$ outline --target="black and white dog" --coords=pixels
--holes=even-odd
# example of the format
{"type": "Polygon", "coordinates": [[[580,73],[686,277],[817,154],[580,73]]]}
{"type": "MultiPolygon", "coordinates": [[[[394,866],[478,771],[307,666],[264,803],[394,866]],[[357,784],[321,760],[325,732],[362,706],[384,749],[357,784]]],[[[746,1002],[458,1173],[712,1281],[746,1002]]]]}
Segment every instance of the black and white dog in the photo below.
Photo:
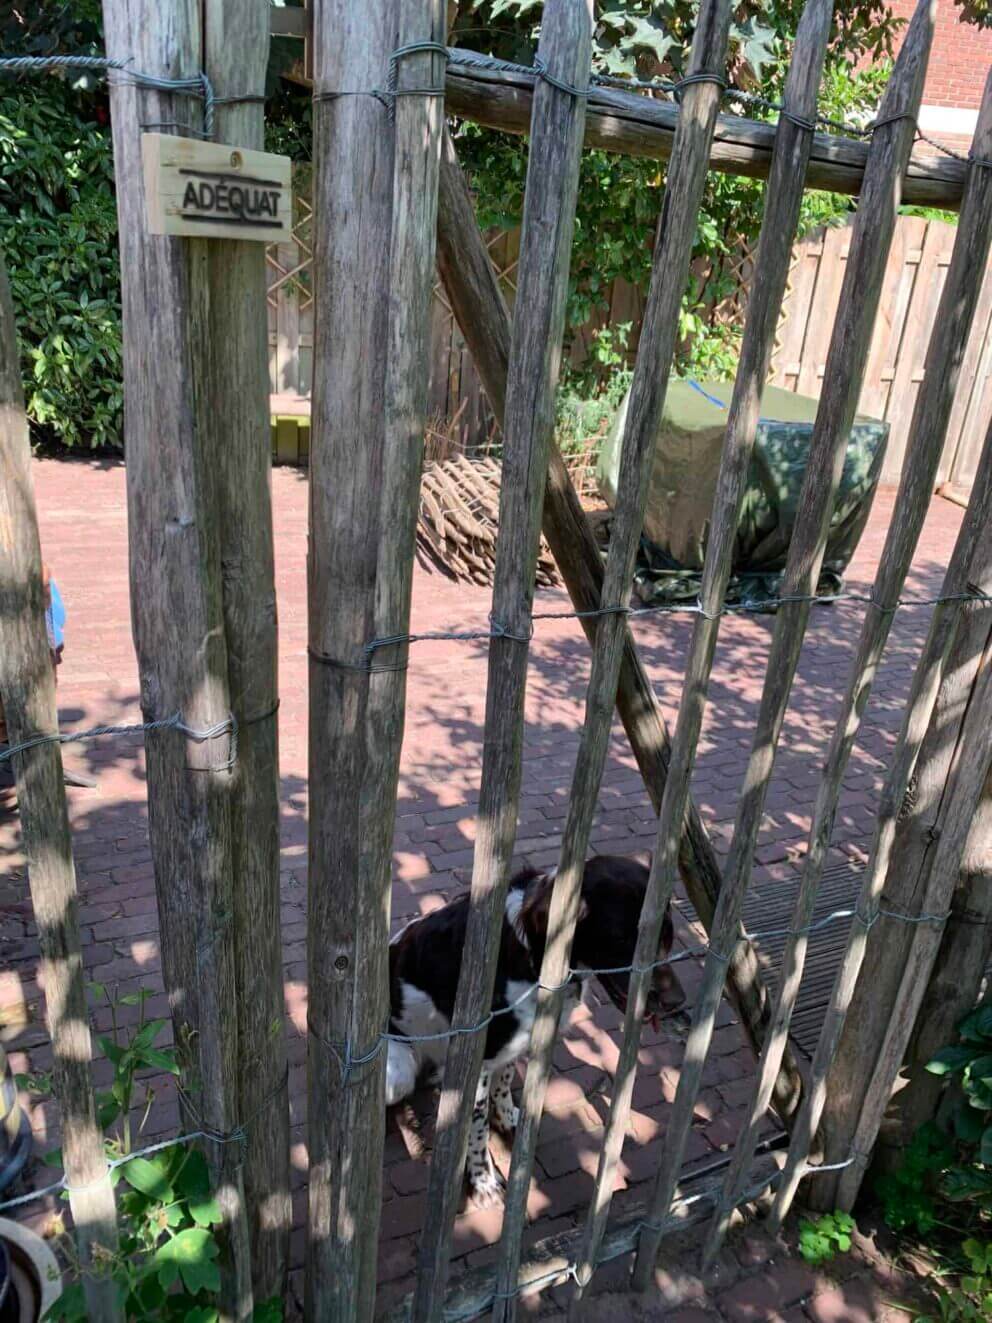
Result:
{"type": "MultiPolygon", "coordinates": [[[[555,874],[524,868],[509,883],[493,999],[493,1010],[514,1006],[493,1019],[487,1031],[484,1063],[476,1096],[467,1162],[467,1181],[476,1202],[484,1206],[501,1202],[504,1181],[490,1157],[489,1119],[502,1134],[511,1134],[519,1116],[511,1095],[516,1060],[528,1050],[537,996],[524,996],[540,976],[555,874]]],[[[414,1036],[444,1034],[451,1025],[469,907],[467,894],[410,923],[391,940],[390,953],[391,1034],[414,1036]]],[[[599,856],[586,863],[571,962],[573,969],[610,969],[632,964],[639,920],[650,871],[644,857],[599,856]]],[[[386,1100],[390,1106],[410,1096],[420,1078],[437,1069],[444,1061],[447,1039],[388,1044],[386,1100]]],[[[670,966],[654,970],[644,1018],[652,1020],[680,1009],[686,995],[670,966]]],[[[628,974],[599,974],[599,981],[621,1012],[627,1006],[628,974]]],[[[666,914],[657,958],[667,957],[674,937],[670,911],[666,914]]],[[[579,1001],[580,980],[575,978],[567,993],[563,1022],[579,1001]]]]}

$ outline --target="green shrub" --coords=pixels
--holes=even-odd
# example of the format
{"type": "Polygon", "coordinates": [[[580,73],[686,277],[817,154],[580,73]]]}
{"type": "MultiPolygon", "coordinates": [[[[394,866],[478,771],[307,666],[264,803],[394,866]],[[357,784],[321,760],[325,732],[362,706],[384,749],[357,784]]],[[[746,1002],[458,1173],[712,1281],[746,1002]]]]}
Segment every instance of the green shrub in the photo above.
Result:
{"type": "Polygon", "coordinates": [[[20,342],[26,402],[34,439],[79,448],[121,447],[122,439],[121,311],[111,144],[103,100],[49,76],[0,85],[0,245],[10,280],[20,342]]]}

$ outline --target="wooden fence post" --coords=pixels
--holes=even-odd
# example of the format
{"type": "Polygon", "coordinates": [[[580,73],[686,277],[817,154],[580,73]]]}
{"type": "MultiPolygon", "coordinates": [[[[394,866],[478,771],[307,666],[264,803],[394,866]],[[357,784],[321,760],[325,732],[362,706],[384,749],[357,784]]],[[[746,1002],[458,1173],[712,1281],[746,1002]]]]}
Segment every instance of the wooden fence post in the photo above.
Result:
{"type": "Polygon", "coordinates": [[[360,20],[329,5],[317,33],[329,30],[317,51],[320,162],[315,259],[316,334],[310,586],[311,722],[310,1018],[312,1030],[309,1091],[311,1177],[307,1291],[308,1317],[348,1320],[370,1318],[374,1307],[384,1124],[383,1053],[375,1053],[388,1013],[388,935],[393,827],[405,704],[405,644],[366,650],[372,639],[395,638],[408,630],[428,378],[429,310],[434,267],[438,162],[443,121],[444,10],[440,0],[402,0],[400,6],[372,5],[360,20]],[[350,1069],[346,1054],[360,1055],[374,1056],[350,1069]],[[364,439],[356,458],[355,435],[364,439]]]}
{"type": "MultiPolygon", "coordinates": [[[[438,265],[454,314],[467,343],[497,420],[503,424],[510,337],[510,318],[484,240],[476,222],[468,187],[450,136],[446,135],[441,164],[438,228],[438,265]]],[[[577,613],[598,610],[604,577],[602,557],[594,534],[553,437],[549,449],[549,467],[542,526],[577,613]]],[[[651,802],[657,813],[663,796],[672,751],[661,706],[630,631],[626,624],[616,704],[651,802]]],[[[689,897],[707,931],[711,927],[721,883],[720,865],[691,796],[687,803],[679,850],[679,868],[689,897]]],[[[727,974],[729,990],[756,1053],[760,1050],[770,1013],[754,947],[741,935],[727,974]]],[[[787,1121],[798,1102],[802,1078],[792,1053],[787,1050],[776,1086],[775,1104],[787,1121]]],[[[595,640],[598,623],[593,617],[579,617],[590,644],[595,640]]]]}
{"type": "Polygon", "coordinates": [[[841,1172],[837,1192],[837,1205],[850,1210],[858,1193],[888,1100],[905,1052],[940,944],[964,849],[992,762],[992,664],[981,667],[971,697],[969,718],[964,727],[937,826],[937,842],[920,913],[924,920],[914,926],[911,945],[876,1063],[854,1133],[850,1160],[841,1172]]]}
{"type": "MultiPolygon", "coordinates": [[[[452,1026],[466,1028],[480,1023],[490,1009],[517,814],[535,568],[564,326],[568,276],[591,53],[591,0],[549,0],[544,8],[538,54],[547,72],[535,94],[520,254],[519,279],[508,373],[498,542],[492,614],[500,629],[490,642],[483,766],[469,915],[452,1026]]],[[[432,1217],[422,1233],[412,1314],[415,1323],[435,1323],[443,1307],[453,1220],[462,1186],[469,1125],[485,1042],[485,1031],[453,1037],[448,1046],[427,1198],[432,1217]]]]}
{"type": "MultiPolygon", "coordinates": [[[[61,1116],[63,1159],[89,1317],[96,1323],[114,1323],[122,1317],[115,1285],[106,1274],[93,1273],[94,1249],[114,1252],[117,1246],[116,1210],[101,1131],[97,1123],[90,1063],[92,1052],[77,908],[77,893],[59,744],[49,741],[15,756],[18,810],[42,961],[46,1023],[53,1050],[53,1085],[61,1116]]],[[[41,555],[34,498],[28,425],[24,409],[14,314],[6,272],[0,264],[0,548],[3,568],[0,574],[0,693],[11,747],[37,735],[58,733],[55,685],[47,634],[41,555]]]]}
{"type": "MultiPolygon", "coordinates": [[[[916,1021],[902,1072],[908,1083],[892,1098],[893,1125],[879,1134],[879,1147],[884,1146],[883,1160],[891,1167],[921,1125],[934,1117],[945,1081],[925,1069],[936,1053],[952,1040],[959,1020],[976,1005],[992,950],[992,774],[990,770],[968,836],[942,942],[916,1021]]],[[[947,705],[942,686],[932,730],[942,730],[946,722],[947,705]]],[[[986,644],[981,664],[992,667],[992,633],[985,621],[986,644]]],[[[928,755],[931,740],[929,733],[921,753],[921,766],[928,755]]],[[[950,663],[961,654],[956,645],[950,663]]]]}
{"type": "MultiPolygon", "coordinates": [[[[219,535],[230,701],[238,727],[238,756],[231,788],[233,894],[239,1041],[237,1065],[240,1118],[246,1129],[243,1172],[250,1233],[254,1299],[259,1302],[285,1295],[292,1214],[289,1187],[289,1123],[280,912],[277,626],[270,485],[271,451],[264,246],[260,244],[214,239],[208,249],[211,422],[218,477],[214,486],[219,535]]],[[[269,42],[269,0],[204,0],[204,67],[219,101],[215,113],[217,139],[243,148],[264,148],[264,107],[259,99],[223,100],[264,95],[269,42]]]]}
{"type": "MultiPolygon", "coordinates": [[[[882,909],[867,935],[863,963],[871,972],[871,979],[858,980],[853,989],[850,1004],[827,1079],[826,1100],[820,1125],[824,1162],[828,1165],[845,1160],[869,1084],[886,1022],[891,1013],[912,939],[912,928],[897,916],[919,914],[932,868],[936,837],[933,828],[948,786],[968,702],[987,645],[990,627],[988,610],[982,603],[962,603],[952,609],[951,619],[957,626],[946,662],[940,666],[941,680],[907,793],[901,798],[892,844],[892,853],[880,894],[882,909]]],[[[974,584],[992,588],[992,526],[982,528],[968,574],[974,584]]],[[[814,1182],[808,1198],[814,1205],[836,1207],[837,1177],[827,1176],[814,1182]]],[[[946,999],[950,1008],[962,994],[967,982],[967,961],[951,974],[956,996],[946,999]]],[[[982,842],[980,812],[972,829],[974,847],[980,857],[982,842]]],[[[959,936],[970,949],[969,936],[981,939],[981,931],[959,936]]],[[[976,484],[975,497],[982,504],[982,484],[976,484]]],[[[946,1022],[952,1030],[956,1019],[952,1010],[946,1022]]],[[[905,1090],[898,1095],[901,1107],[905,1090]]]]}
{"type": "MultiPolygon", "coordinates": [[[[222,604],[219,530],[214,519],[216,467],[211,451],[208,241],[149,235],[144,197],[141,137],[144,124],[202,125],[201,106],[188,95],[152,89],[121,72],[110,77],[122,277],[128,506],[133,634],[140,668],[142,713],[148,722],[180,715],[187,731],[163,730],[146,736],[149,827],[156,882],[163,973],[172,1011],[186,1124],[222,1137],[238,1130],[238,1014],[230,808],[232,732],[222,604]],[[195,739],[189,732],[218,732],[195,739]]],[[[140,73],[161,78],[196,77],[202,64],[200,8],[172,0],[104,0],[107,55],[140,73]]],[[[244,1206],[241,1143],[207,1140],[205,1149],[224,1219],[222,1315],[247,1319],[252,1311],[249,1235],[244,1206]]]]}
{"type": "Polygon", "coordinates": [[[653,1269],[658,1245],[656,1226],[671,1206],[723,990],[726,969],[750,878],[765,800],[784,717],[824,553],[831,514],[853,422],[899,200],[899,188],[911,150],[933,28],[936,0],[920,0],[882,103],[870,151],[812,439],[780,596],[798,599],[779,606],[766,669],[766,678],[740,799],[720,901],[666,1139],[665,1150],[650,1204],[650,1215],[635,1265],[634,1284],[643,1289],[653,1269]]]}
{"type": "MultiPolygon", "coordinates": [[[[599,622],[595,638],[584,725],[576,763],[548,925],[549,936],[542,965],[531,1048],[513,1154],[497,1289],[506,1301],[495,1312],[496,1319],[514,1318],[520,1247],[534,1157],[578,913],[587,848],[609,742],[620,669],[624,619],[643,522],[647,489],[677,336],[679,316],[722,87],[730,22],[730,0],[703,0],[695,30],[674,153],[658,222],[651,281],[623,441],[619,488],[600,605],[609,611],[599,622]]],[[[595,1220],[579,1266],[578,1285],[585,1286],[584,1269],[591,1271],[612,1193],[620,1143],[611,1144],[612,1130],[608,1127],[593,1193],[595,1220]]],[[[621,1096],[632,1088],[638,1038],[628,1019],[614,1083],[611,1123],[618,1112],[621,1143],[626,1120],[621,1096]]],[[[630,1007],[643,1014],[645,988],[635,974],[630,983],[630,1007]]],[[[674,851],[678,849],[688,789],[687,784],[673,826],[674,851]]],[[[668,776],[666,796],[670,799],[676,778],[668,776]]]]}
{"type": "Polygon", "coordinates": [[[309,621],[310,679],[308,960],[309,994],[308,1112],[310,1172],[305,1311],[312,1322],[369,1320],[374,1305],[384,1123],[383,1052],[361,1065],[347,1065],[348,1055],[367,1055],[380,1040],[387,1014],[388,879],[371,875],[362,837],[366,726],[370,678],[363,650],[372,637],[380,514],[378,483],[384,448],[394,130],[385,96],[392,52],[398,46],[398,12],[391,0],[368,0],[360,7],[343,0],[322,0],[314,12],[314,379],[310,465],[309,621]]]}
{"type": "MultiPolygon", "coordinates": [[[[736,1149],[724,1205],[731,1206],[734,1181],[739,1185],[750,1162],[769,1100],[770,1084],[777,1072],[777,1054],[786,1038],[800,987],[816,895],[825,866],[845,772],[917,544],[931,502],[936,475],[981,285],[974,272],[985,270],[992,241],[992,177],[987,169],[973,164],[969,175],[956,240],[929,346],[924,377],[915,404],[895,508],[898,514],[890,523],[871,594],[878,608],[867,611],[845,694],[831,740],[809,830],[807,852],[782,965],[781,991],[777,1000],[774,1030],[767,1045],[746,1125],[736,1149]]],[[[972,149],[978,159],[992,151],[992,75],[988,80],[972,149]]],[[[875,1072],[871,1053],[854,1066],[854,1075],[875,1072]]],[[[852,1080],[846,1079],[837,1096],[847,1096],[852,1080]]],[[[877,997],[877,966],[869,998],[877,997]]],[[[711,1252],[718,1246],[719,1236],[713,1236],[708,1247],[711,1252]]]]}
{"type": "MultiPolygon", "coordinates": [[[[916,667],[901,728],[880,799],[874,840],[841,964],[836,977],[811,1068],[811,1085],[796,1120],[783,1176],[772,1215],[777,1224],[786,1216],[801,1179],[807,1174],[810,1149],[819,1126],[827,1098],[829,1074],[844,1029],[869,940],[879,917],[879,908],[891,868],[900,815],[935,706],[962,606],[959,596],[968,592],[969,582],[986,594],[992,590],[992,429],[990,425],[969,502],[941,588],[941,598],[950,599],[935,608],[928,635],[916,667]]],[[[859,1118],[853,1114],[846,1133],[835,1123],[826,1155],[827,1162],[848,1160],[849,1138],[859,1118]],[[832,1156],[839,1141],[844,1146],[839,1159],[832,1156]]],[[[903,960],[897,966],[901,976],[903,960]]]]}

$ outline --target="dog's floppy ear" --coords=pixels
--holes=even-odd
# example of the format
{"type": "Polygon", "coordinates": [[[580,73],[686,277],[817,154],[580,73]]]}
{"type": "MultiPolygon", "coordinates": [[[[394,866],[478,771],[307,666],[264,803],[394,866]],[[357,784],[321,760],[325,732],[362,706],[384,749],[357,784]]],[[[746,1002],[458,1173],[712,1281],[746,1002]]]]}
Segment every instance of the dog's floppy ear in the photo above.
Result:
{"type": "MultiPolygon", "coordinates": [[[[533,949],[544,946],[548,933],[548,926],[552,895],[555,883],[555,875],[543,874],[531,883],[520,911],[520,922],[529,945],[533,949]]],[[[577,922],[581,921],[590,913],[586,898],[581,897],[577,922]]]]}

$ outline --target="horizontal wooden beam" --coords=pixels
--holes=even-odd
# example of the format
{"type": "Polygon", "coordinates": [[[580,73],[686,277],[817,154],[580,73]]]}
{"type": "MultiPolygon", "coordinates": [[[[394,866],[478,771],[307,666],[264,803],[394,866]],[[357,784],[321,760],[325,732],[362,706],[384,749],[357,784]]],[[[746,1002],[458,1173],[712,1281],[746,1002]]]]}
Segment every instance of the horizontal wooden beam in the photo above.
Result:
{"type": "MultiPolygon", "coordinates": [[[[589,96],[585,126],[585,146],[665,162],[671,157],[678,111],[674,103],[642,94],[596,87],[589,96]]],[[[529,129],[535,76],[524,72],[498,71],[450,63],[446,80],[446,108],[449,114],[500,131],[524,135],[529,129]]],[[[710,168],[721,173],[765,179],[770,172],[776,125],[735,115],[720,115],[710,155],[710,168]]],[[[856,196],[860,191],[868,149],[868,141],[820,133],[814,136],[807,176],[807,187],[856,196]]],[[[920,153],[911,157],[902,189],[902,203],[957,211],[960,205],[968,164],[955,158],[920,153]]],[[[300,62],[284,75],[303,86],[310,85],[300,62]]],[[[293,12],[273,9],[273,14],[293,12]]]]}
{"type": "MultiPolygon", "coordinates": [[[[672,102],[625,91],[597,87],[592,90],[587,106],[585,146],[667,162],[671,154],[679,108],[672,102]]],[[[446,106],[449,114],[506,132],[521,134],[528,130],[535,76],[450,64],[446,82],[446,106]]],[[[710,168],[718,172],[766,179],[770,170],[775,134],[775,123],[757,121],[735,115],[720,115],[710,156],[710,168]]],[[[867,141],[825,134],[815,134],[807,174],[807,187],[855,195],[860,191],[868,149],[867,141]]],[[[919,154],[912,156],[902,190],[903,203],[958,210],[968,166],[954,158],[919,154]]]]}

